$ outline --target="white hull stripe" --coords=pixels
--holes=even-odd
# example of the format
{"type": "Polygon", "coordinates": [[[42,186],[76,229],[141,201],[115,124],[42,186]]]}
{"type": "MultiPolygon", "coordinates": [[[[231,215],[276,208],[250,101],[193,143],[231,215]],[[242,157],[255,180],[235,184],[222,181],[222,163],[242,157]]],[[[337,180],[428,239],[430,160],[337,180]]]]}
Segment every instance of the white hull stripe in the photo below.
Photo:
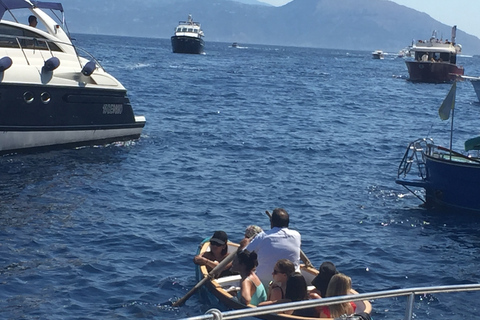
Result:
{"type": "Polygon", "coordinates": [[[6,131],[0,132],[0,152],[26,149],[43,148],[51,146],[70,145],[88,145],[93,142],[102,141],[120,141],[128,138],[139,137],[142,131],[142,127],[134,127],[130,128],[107,129],[93,130],[82,130],[48,131],[6,131]]]}

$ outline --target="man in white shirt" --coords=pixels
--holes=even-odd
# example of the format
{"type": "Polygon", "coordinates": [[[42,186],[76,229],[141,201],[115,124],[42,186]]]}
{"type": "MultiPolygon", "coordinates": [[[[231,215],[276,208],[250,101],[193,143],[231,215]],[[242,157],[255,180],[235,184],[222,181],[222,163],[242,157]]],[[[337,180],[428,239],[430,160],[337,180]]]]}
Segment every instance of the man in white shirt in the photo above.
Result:
{"type": "Polygon", "coordinates": [[[263,231],[255,236],[255,238],[247,245],[246,249],[250,251],[255,251],[258,256],[258,266],[255,272],[266,288],[272,279],[272,272],[277,261],[281,259],[288,259],[294,263],[296,271],[299,271],[300,259],[301,235],[297,231],[289,229],[289,216],[285,209],[277,208],[272,211],[271,225],[271,229],[265,232],[263,231]]]}

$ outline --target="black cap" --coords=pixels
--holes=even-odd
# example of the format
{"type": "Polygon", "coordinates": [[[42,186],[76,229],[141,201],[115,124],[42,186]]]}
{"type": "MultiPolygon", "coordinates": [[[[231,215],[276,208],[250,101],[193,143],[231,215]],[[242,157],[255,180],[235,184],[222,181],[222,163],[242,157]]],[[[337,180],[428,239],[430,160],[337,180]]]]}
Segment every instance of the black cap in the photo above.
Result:
{"type": "Polygon", "coordinates": [[[210,242],[215,242],[222,245],[227,243],[228,239],[228,238],[227,234],[223,231],[215,231],[213,235],[210,240],[210,242]]]}

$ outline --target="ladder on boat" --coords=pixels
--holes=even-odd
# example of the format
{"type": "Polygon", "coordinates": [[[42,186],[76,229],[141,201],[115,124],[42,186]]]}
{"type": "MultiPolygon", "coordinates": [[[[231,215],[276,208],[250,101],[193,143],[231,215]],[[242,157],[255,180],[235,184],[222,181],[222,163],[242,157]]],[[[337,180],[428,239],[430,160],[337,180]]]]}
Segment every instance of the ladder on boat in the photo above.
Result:
{"type": "Polygon", "coordinates": [[[433,143],[433,139],[429,138],[422,138],[414,141],[409,144],[403,157],[398,169],[397,178],[405,178],[409,173],[412,167],[413,163],[417,164],[418,175],[422,180],[426,178],[425,156],[424,155],[429,153],[430,147],[433,143]]]}

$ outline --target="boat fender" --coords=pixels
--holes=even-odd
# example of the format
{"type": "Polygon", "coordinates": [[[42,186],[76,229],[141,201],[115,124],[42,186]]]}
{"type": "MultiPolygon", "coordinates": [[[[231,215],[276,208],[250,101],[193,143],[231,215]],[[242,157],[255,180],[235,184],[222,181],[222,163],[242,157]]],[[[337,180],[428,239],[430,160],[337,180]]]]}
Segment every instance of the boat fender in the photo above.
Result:
{"type": "Polygon", "coordinates": [[[10,57],[6,56],[0,59],[0,72],[3,72],[9,68],[12,64],[12,59],[10,57]]]}
{"type": "Polygon", "coordinates": [[[82,74],[86,76],[89,76],[95,71],[96,67],[96,63],[92,60],[85,64],[81,71],[82,74]]]}
{"type": "Polygon", "coordinates": [[[60,60],[56,57],[52,57],[47,60],[46,60],[42,69],[43,72],[51,72],[57,68],[60,64],[60,60]]]}

